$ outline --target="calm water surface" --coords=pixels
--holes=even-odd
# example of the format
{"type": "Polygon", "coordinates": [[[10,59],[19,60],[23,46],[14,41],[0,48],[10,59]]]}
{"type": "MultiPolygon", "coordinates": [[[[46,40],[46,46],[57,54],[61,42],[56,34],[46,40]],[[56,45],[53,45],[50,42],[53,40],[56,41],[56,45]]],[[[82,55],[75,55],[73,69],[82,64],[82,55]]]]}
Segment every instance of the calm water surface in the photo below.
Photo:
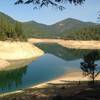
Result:
{"type": "MultiPolygon", "coordinates": [[[[45,54],[38,59],[34,61],[30,64],[20,68],[14,70],[4,71],[0,71],[0,93],[9,92],[9,91],[13,91],[30,87],[31,86],[44,82],[54,79],[62,75],[71,69],[80,69],[80,62],[82,62],[82,56],[86,53],[91,51],[85,50],[86,51],[80,50],[73,50],[64,48],[56,44],[48,45],[50,44],[45,44],[43,45],[37,44],[38,47],[45,51],[45,54]]],[[[96,63],[100,65],[100,61],[98,59],[96,63]]]]}
{"type": "Polygon", "coordinates": [[[0,74],[0,92],[3,92],[12,91],[28,87],[34,85],[47,81],[53,79],[62,75],[67,71],[67,66],[66,68],[67,62],[53,55],[49,54],[46,54],[42,56],[38,59],[34,61],[30,64],[24,67],[22,67],[18,69],[7,71],[1,71],[0,74]]]}

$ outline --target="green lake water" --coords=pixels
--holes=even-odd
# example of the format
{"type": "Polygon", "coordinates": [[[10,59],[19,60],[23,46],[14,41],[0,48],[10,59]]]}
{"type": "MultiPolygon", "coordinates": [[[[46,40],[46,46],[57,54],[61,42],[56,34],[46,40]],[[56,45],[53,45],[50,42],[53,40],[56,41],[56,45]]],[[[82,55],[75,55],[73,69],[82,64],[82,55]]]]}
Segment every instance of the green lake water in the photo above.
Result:
{"type": "MultiPolygon", "coordinates": [[[[31,63],[23,67],[7,71],[0,71],[0,93],[9,92],[9,91],[13,91],[30,87],[31,86],[39,84],[56,78],[66,73],[71,69],[76,69],[80,70],[80,62],[82,62],[82,59],[84,55],[85,55],[92,51],[90,50],[82,50],[68,49],[56,44],[36,44],[36,46],[37,46],[45,52],[45,54],[39,58],[35,60],[31,63]]],[[[98,57],[98,59],[96,62],[99,66],[100,65],[100,61],[98,57]]],[[[98,50],[99,53],[98,54],[100,54],[100,51],[98,50]]],[[[98,55],[99,58],[100,55],[98,55]]]]}

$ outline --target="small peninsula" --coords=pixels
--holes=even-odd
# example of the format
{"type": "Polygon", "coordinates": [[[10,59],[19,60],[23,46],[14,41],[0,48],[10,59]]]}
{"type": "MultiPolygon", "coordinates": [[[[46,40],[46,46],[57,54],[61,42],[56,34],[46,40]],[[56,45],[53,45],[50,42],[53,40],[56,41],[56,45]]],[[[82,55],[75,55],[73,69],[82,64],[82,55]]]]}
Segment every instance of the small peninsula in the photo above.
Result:
{"type": "Polygon", "coordinates": [[[28,59],[26,60],[31,59],[31,60],[35,59],[44,54],[44,52],[35,46],[27,42],[23,42],[15,41],[14,42],[8,41],[0,41],[0,62],[3,62],[1,63],[0,64],[0,69],[10,66],[11,66],[10,62],[13,61],[23,60],[28,59]]]}

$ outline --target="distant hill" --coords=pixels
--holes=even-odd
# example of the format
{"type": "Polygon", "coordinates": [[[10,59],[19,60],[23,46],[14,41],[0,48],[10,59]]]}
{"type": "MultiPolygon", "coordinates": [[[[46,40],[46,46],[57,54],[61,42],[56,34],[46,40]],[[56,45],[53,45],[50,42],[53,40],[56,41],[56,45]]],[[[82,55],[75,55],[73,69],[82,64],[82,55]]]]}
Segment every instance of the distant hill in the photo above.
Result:
{"type": "Polygon", "coordinates": [[[74,30],[85,27],[97,25],[95,23],[89,22],[85,22],[75,19],[71,18],[67,18],[69,19],[66,19],[51,26],[51,27],[55,29],[55,31],[58,31],[58,33],[61,33],[65,31],[69,31],[74,29],[74,30]]]}
{"type": "Polygon", "coordinates": [[[1,12],[0,13],[0,18],[3,17],[3,19],[9,21],[11,23],[13,23],[15,20],[9,16],[1,12]]]}
{"type": "Polygon", "coordinates": [[[23,23],[23,27],[25,35],[26,34],[28,34],[28,36],[39,37],[45,37],[43,38],[47,37],[50,38],[54,38],[58,37],[62,36],[63,32],[66,34],[69,34],[69,32],[83,28],[88,27],[90,27],[91,25],[91,27],[96,25],[96,23],[88,22],[83,22],[75,19],[69,18],[67,19],[52,25],[46,25],[37,23],[33,21],[31,21],[23,23]],[[58,35],[59,33],[59,36],[58,35]]]}
{"type": "Polygon", "coordinates": [[[40,34],[40,35],[45,34],[50,34],[51,32],[51,31],[47,25],[41,24],[34,21],[31,21],[27,22],[23,22],[22,25],[23,29],[23,33],[29,37],[36,36],[40,34]]]}
{"type": "MultiPolygon", "coordinates": [[[[70,39],[98,39],[96,38],[91,38],[96,36],[94,35],[97,34],[100,38],[100,32],[99,34],[100,27],[99,27],[100,25],[95,24],[97,23],[88,22],[84,22],[76,19],[71,18],[67,18],[69,19],[66,19],[57,23],[56,23],[52,25],[46,25],[38,23],[34,21],[22,22],[20,22],[22,26],[22,31],[24,35],[28,38],[29,37],[44,38],[57,38],[70,39]],[[89,34],[92,33],[92,37],[86,38],[89,36],[82,37],[85,35],[83,34],[87,35],[86,34],[89,34]],[[89,30],[86,33],[85,32],[85,30],[89,30]],[[79,35],[79,37],[76,36],[79,35]]],[[[3,17],[3,21],[4,20],[8,22],[13,25],[14,25],[15,22],[16,24],[16,20],[15,20],[9,16],[1,12],[0,13],[0,18],[3,17]]],[[[2,28],[0,25],[0,29],[2,28]]]]}
{"type": "Polygon", "coordinates": [[[13,41],[18,40],[25,41],[26,40],[24,34],[23,35],[22,23],[15,20],[9,16],[1,12],[0,13],[0,40],[13,40],[11,41],[15,40],[13,41]]]}

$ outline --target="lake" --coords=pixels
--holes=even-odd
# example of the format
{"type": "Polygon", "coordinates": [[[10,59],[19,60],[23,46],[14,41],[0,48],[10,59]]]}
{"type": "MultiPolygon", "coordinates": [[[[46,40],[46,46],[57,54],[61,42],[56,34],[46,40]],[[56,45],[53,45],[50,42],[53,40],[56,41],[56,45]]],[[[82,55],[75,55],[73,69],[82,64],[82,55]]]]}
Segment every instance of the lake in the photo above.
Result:
{"type": "MultiPolygon", "coordinates": [[[[68,49],[61,46],[57,44],[34,44],[37,46],[45,52],[45,54],[38,59],[33,61],[33,62],[28,65],[22,67],[17,69],[6,71],[0,71],[0,93],[8,92],[22,89],[27,88],[31,86],[39,84],[56,78],[68,72],[69,72],[70,69],[80,69],[80,62],[82,62],[82,59],[84,55],[85,55],[92,51],[90,50],[82,50],[68,49]]],[[[100,51],[98,51],[98,58],[96,62],[99,66],[100,65],[100,61],[99,59],[100,55],[100,51]]]]}

